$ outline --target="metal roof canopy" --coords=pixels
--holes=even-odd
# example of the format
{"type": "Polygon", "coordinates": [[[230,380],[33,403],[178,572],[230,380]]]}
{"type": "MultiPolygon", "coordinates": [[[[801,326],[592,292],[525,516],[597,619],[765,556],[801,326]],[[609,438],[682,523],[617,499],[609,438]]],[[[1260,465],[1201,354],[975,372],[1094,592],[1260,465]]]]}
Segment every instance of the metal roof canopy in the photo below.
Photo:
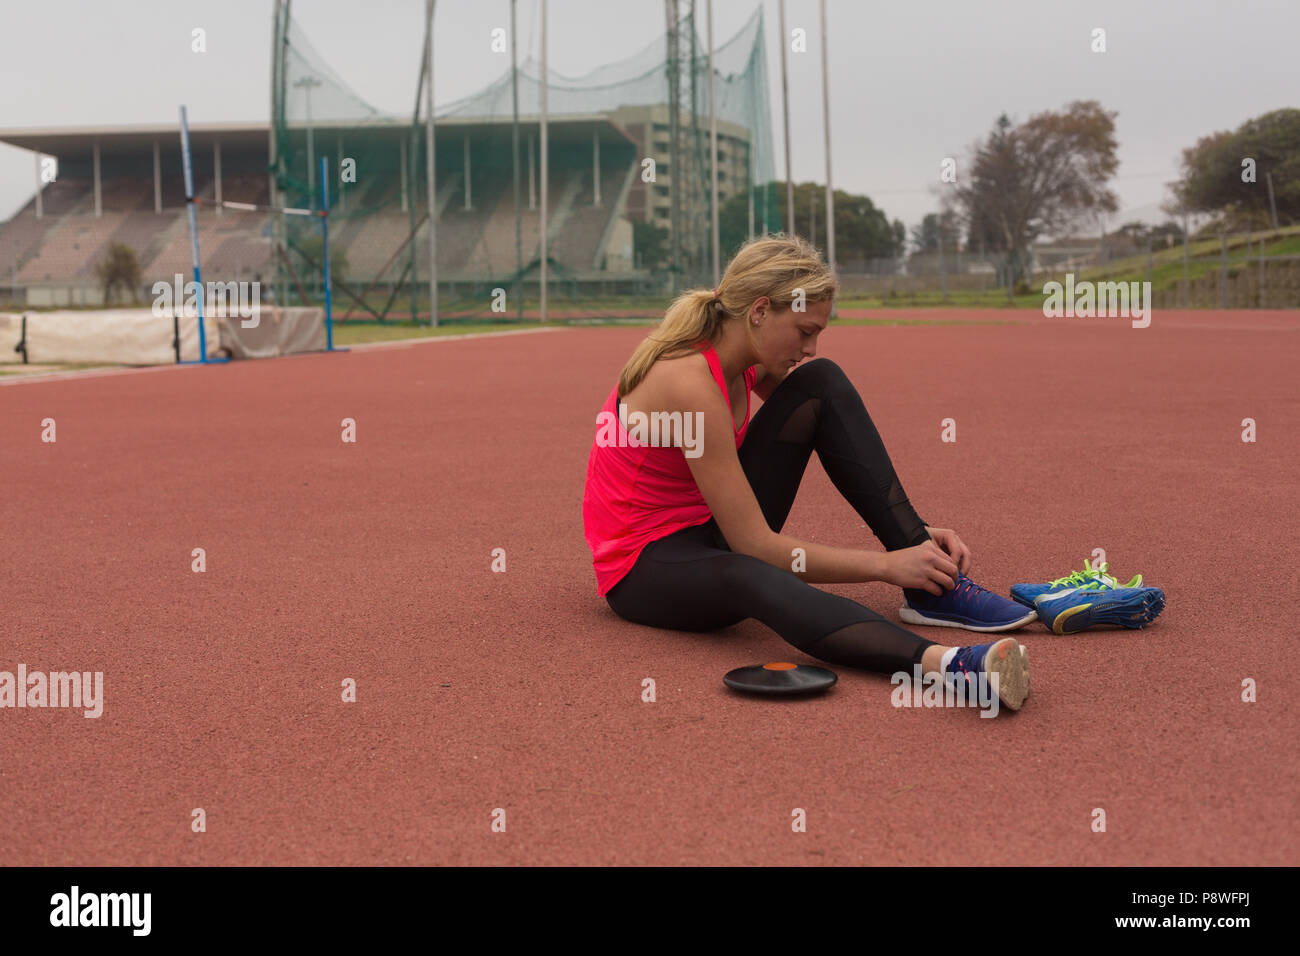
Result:
{"type": "MultiPolygon", "coordinates": [[[[99,142],[101,152],[130,153],[151,151],[156,138],[163,145],[179,147],[179,127],[179,123],[73,127],[54,127],[0,130],[0,142],[19,148],[66,159],[92,155],[94,143],[99,142]]],[[[224,149],[247,149],[266,152],[270,124],[254,123],[191,124],[190,133],[192,147],[210,146],[219,139],[224,149]]],[[[548,117],[548,132],[552,139],[582,139],[589,144],[592,125],[600,129],[602,143],[633,143],[624,131],[605,116],[571,116],[548,117]]],[[[319,133],[330,130],[365,131],[367,135],[391,136],[395,142],[410,135],[410,121],[396,120],[391,122],[375,121],[364,123],[325,121],[313,124],[313,130],[319,133]]],[[[490,126],[508,132],[511,123],[487,118],[467,118],[463,120],[438,120],[437,129],[448,132],[490,126]]],[[[520,116],[520,127],[537,127],[538,117],[520,116]]]]}

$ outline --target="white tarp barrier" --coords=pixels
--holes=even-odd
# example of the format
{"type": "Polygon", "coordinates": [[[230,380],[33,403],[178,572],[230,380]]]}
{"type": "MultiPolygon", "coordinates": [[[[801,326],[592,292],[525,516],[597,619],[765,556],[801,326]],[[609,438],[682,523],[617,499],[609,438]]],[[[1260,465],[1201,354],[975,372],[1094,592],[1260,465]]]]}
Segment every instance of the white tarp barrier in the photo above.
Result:
{"type": "Polygon", "coordinates": [[[243,321],[237,316],[221,319],[220,339],[222,348],[228,350],[234,359],[267,358],[326,349],[324,310],[318,307],[297,307],[275,308],[262,304],[259,310],[258,325],[254,328],[243,328],[243,321]]]}
{"type": "MultiPolygon", "coordinates": [[[[150,308],[106,310],[76,310],[26,313],[26,352],[29,363],[94,363],[140,365],[172,364],[177,360],[173,341],[178,330],[181,360],[197,360],[199,356],[198,317],[179,316],[175,327],[170,316],[155,316],[150,308]]],[[[0,362],[22,362],[22,355],[14,350],[22,335],[22,313],[0,313],[0,362]]],[[[206,346],[209,358],[219,355],[221,320],[205,319],[206,346]]]]}
{"type": "Polygon", "coordinates": [[[21,314],[0,312],[0,363],[22,362],[22,355],[15,350],[21,340],[21,314]]]}

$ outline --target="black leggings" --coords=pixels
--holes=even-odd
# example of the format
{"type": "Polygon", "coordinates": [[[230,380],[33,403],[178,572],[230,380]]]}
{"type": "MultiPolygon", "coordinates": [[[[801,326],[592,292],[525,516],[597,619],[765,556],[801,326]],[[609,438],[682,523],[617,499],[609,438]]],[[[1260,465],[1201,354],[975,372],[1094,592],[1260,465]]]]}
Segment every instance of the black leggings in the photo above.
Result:
{"type": "MultiPolygon", "coordinates": [[[[910,669],[934,643],[899,626],[854,601],[813,587],[794,573],[730,549],[714,518],[707,523],[680,530],[645,546],[632,570],[605,596],[611,608],[623,618],[643,625],[689,631],[711,631],[753,617],[763,622],[796,648],[825,662],[887,673],[910,669]]],[[[930,540],[924,524],[907,499],[881,439],[857,391],[840,367],[828,359],[815,359],[794,369],[753,417],[739,453],[741,464],[770,528],[780,533],[788,515],[813,449],[833,483],[889,551],[910,547],[930,540]]]]}

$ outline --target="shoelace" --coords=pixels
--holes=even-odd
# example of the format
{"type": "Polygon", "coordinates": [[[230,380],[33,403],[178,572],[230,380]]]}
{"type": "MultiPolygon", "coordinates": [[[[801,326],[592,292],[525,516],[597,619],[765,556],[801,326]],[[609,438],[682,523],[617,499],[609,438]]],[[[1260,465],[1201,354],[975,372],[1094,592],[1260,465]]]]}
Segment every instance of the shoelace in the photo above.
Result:
{"type": "MultiPolygon", "coordinates": [[[[954,678],[964,678],[968,684],[978,675],[978,669],[972,669],[966,664],[969,658],[973,664],[973,658],[987,652],[990,645],[979,645],[961,648],[950,665],[948,673],[954,678]]],[[[984,590],[978,586],[971,582],[974,587],[984,590]]]]}
{"type": "Polygon", "coordinates": [[[1077,571],[1069,575],[1048,582],[1050,587],[1054,588],[1083,583],[1083,576],[1077,571]]]}
{"type": "Polygon", "coordinates": [[[1055,588],[1069,584],[1084,586],[1109,583],[1109,567],[1108,563],[1103,562],[1100,569],[1094,569],[1085,558],[1084,566],[1081,571],[1075,571],[1068,575],[1050,582],[1051,587],[1055,588]]]}
{"type": "Polygon", "coordinates": [[[975,593],[971,597],[978,598],[983,595],[991,593],[974,582],[969,578],[959,572],[954,593],[964,595],[971,590],[975,593]]]}

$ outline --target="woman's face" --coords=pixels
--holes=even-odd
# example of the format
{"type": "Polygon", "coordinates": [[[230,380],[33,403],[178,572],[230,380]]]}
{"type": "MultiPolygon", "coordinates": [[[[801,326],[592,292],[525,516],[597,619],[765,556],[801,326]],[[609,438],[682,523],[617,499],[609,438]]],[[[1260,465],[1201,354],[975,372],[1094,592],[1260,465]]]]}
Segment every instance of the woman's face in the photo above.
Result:
{"type": "Polygon", "coordinates": [[[751,335],[759,356],[759,363],[773,375],[783,378],[798,362],[815,357],[818,336],[826,328],[834,301],[830,300],[807,304],[805,312],[792,309],[773,311],[765,299],[759,301],[751,312],[751,335]],[[752,318],[759,318],[758,326],[752,325],[752,318]]]}

